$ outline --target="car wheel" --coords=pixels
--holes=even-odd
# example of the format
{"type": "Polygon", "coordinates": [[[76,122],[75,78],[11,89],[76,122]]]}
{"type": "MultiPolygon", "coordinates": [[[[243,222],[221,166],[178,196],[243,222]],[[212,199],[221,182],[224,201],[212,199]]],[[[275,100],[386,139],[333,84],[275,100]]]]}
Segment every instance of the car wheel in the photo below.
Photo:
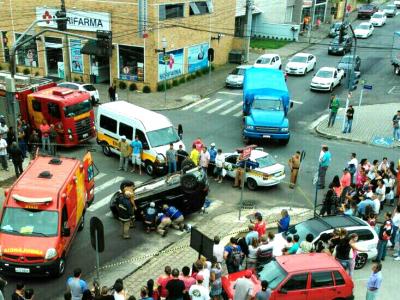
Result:
{"type": "Polygon", "coordinates": [[[341,86],[342,82],[341,83],[342,80],[343,79],[339,80],[339,81],[338,85],[341,86]]]}
{"type": "Polygon", "coordinates": [[[110,156],[111,155],[111,151],[109,146],[106,142],[102,142],[101,145],[103,154],[106,156],[110,156]]]}
{"type": "Polygon", "coordinates": [[[85,210],[82,215],[82,219],[80,225],[79,223],[78,231],[82,231],[84,229],[85,223],[85,210]]]}
{"type": "Polygon", "coordinates": [[[195,163],[189,158],[184,159],[181,165],[182,172],[185,174],[187,171],[196,167],[195,163]]]}
{"type": "Polygon", "coordinates": [[[400,75],[400,66],[394,66],[394,72],[396,75],[400,75]]]}
{"type": "Polygon", "coordinates": [[[197,177],[193,174],[185,174],[183,175],[182,175],[180,180],[182,189],[186,192],[190,192],[188,193],[195,191],[198,185],[197,177]]]}
{"type": "Polygon", "coordinates": [[[282,65],[280,65],[279,68],[280,71],[282,69],[282,65]]]}
{"type": "Polygon", "coordinates": [[[329,91],[332,92],[333,90],[333,84],[331,84],[329,91]]]}
{"type": "Polygon", "coordinates": [[[304,75],[308,73],[308,69],[306,68],[303,73],[302,75],[304,75]]]}
{"type": "Polygon", "coordinates": [[[311,70],[313,71],[316,65],[316,63],[314,63],[311,70]]]}
{"type": "Polygon", "coordinates": [[[258,186],[256,181],[252,178],[247,178],[247,185],[248,189],[253,191],[257,189],[257,185],[258,186]]]}
{"type": "Polygon", "coordinates": [[[53,271],[51,275],[58,278],[59,277],[60,277],[64,274],[66,266],[66,261],[64,256],[62,256],[58,261],[56,269],[53,271]]]}
{"type": "Polygon", "coordinates": [[[154,174],[154,164],[152,162],[148,161],[146,161],[145,164],[145,171],[149,176],[153,176],[154,174]]]}
{"type": "Polygon", "coordinates": [[[355,269],[357,270],[363,268],[366,264],[368,260],[368,258],[367,254],[363,253],[359,253],[356,258],[355,261],[355,269]]]}

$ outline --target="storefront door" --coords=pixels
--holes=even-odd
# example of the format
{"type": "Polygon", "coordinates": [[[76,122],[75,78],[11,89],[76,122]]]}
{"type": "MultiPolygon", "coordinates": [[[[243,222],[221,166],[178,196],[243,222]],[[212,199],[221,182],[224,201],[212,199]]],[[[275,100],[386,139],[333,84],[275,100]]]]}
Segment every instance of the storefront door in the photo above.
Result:
{"type": "Polygon", "coordinates": [[[62,78],[64,78],[64,68],[63,49],[62,38],[46,37],[45,38],[46,61],[47,67],[47,75],[62,78]]]}
{"type": "Polygon", "coordinates": [[[109,84],[110,82],[110,72],[109,57],[102,57],[90,55],[90,77],[91,83],[104,83],[109,84]]]}

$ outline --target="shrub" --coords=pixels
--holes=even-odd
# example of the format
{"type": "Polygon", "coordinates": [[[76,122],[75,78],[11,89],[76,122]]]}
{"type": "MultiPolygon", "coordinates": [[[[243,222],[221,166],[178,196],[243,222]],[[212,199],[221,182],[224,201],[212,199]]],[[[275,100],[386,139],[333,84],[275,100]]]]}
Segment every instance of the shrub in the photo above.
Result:
{"type": "Polygon", "coordinates": [[[3,66],[1,64],[0,67],[0,71],[3,70],[3,66]]]}
{"type": "Polygon", "coordinates": [[[80,78],[78,77],[74,77],[74,82],[80,82],[80,78]]]}
{"type": "Polygon", "coordinates": [[[214,65],[211,65],[211,71],[214,71],[215,67],[214,65]]]}
{"type": "Polygon", "coordinates": [[[171,88],[172,87],[171,82],[168,81],[166,84],[166,88],[167,90],[171,88]]]}
{"type": "Polygon", "coordinates": [[[144,86],[142,91],[144,92],[142,93],[151,93],[151,88],[148,86],[146,85],[144,86]]]}
{"type": "Polygon", "coordinates": [[[192,80],[191,74],[190,76],[189,74],[186,78],[187,83],[188,82],[192,80]]]}
{"type": "Polygon", "coordinates": [[[16,69],[16,73],[19,73],[20,69],[19,71],[19,67],[14,68],[16,69]]]}
{"type": "Polygon", "coordinates": [[[127,84],[123,81],[120,81],[119,84],[119,89],[124,90],[127,88],[127,84]]]}
{"type": "Polygon", "coordinates": [[[196,74],[194,73],[193,73],[190,75],[191,79],[195,79],[196,78],[196,74]]]}
{"type": "Polygon", "coordinates": [[[26,68],[23,69],[23,74],[25,75],[29,75],[30,73],[30,69],[26,68]]]}
{"type": "Polygon", "coordinates": [[[35,76],[40,76],[40,74],[37,70],[35,73],[35,76]]]}
{"type": "Polygon", "coordinates": [[[204,73],[204,75],[209,73],[209,67],[205,67],[207,68],[203,68],[201,71],[203,75],[204,73]]]}
{"type": "Polygon", "coordinates": [[[186,78],[184,77],[182,77],[179,79],[179,83],[182,84],[186,82],[186,78]]]}
{"type": "Polygon", "coordinates": [[[159,92],[164,91],[164,83],[158,83],[157,87],[157,91],[159,92]]]}
{"type": "Polygon", "coordinates": [[[202,74],[200,70],[197,70],[195,74],[196,77],[200,77],[202,74]]]}
{"type": "Polygon", "coordinates": [[[129,90],[132,91],[138,90],[137,89],[137,85],[135,83],[131,83],[129,86],[129,90]]]}
{"type": "Polygon", "coordinates": [[[175,78],[172,82],[172,86],[178,86],[179,85],[179,81],[176,79],[175,78]]]}

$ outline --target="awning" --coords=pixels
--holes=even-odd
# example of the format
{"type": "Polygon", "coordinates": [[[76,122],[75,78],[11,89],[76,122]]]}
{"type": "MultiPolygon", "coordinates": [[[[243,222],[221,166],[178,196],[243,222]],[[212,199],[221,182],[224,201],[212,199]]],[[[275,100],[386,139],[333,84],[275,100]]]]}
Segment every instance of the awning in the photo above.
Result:
{"type": "Polygon", "coordinates": [[[97,41],[95,40],[89,40],[81,49],[81,54],[94,55],[94,56],[103,57],[107,57],[111,56],[111,52],[110,49],[108,49],[100,47],[97,46],[97,41]]]}
{"type": "MultiPolygon", "coordinates": [[[[244,0],[237,0],[236,3],[236,8],[235,17],[241,17],[246,15],[246,1],[244,0]]],[[[259,8],[257,6],[253,5],[252,13],[253,15],[263,13],[263,11],[259,8]]]]}

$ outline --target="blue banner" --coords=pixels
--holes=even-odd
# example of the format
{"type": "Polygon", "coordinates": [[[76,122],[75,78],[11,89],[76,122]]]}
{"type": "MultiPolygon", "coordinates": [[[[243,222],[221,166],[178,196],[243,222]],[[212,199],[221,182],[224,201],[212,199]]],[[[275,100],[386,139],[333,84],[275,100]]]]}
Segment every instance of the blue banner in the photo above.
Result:
{"type": "Polygon", "coordinates": [[[81,40],[79,40],[71,39],[70,41],[69,39],[70,52],[71,70],[72,71],[70,72],[83,74],[84,72],[83,60],[83,56],[81,53],[81,49],[82,45],[81,44],[81,40]]]}
{"type": "Polygon", "coordinates": [[[209,45],[208,43],[205,43],[197,45],[188,48],[188,72],[191,73],[195,72],[198,70],[206,68],[208,65],[208,53],[209,45]]]}

